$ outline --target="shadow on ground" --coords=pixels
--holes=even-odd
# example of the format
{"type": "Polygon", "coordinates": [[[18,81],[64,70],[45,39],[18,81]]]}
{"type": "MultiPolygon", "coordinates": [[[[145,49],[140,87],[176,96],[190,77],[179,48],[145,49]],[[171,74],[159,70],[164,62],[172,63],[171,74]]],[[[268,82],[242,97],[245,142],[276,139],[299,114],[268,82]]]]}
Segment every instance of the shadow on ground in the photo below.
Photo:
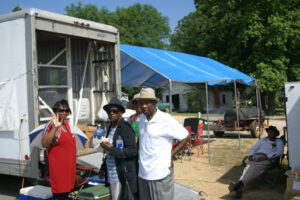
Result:
{"type": "MultiPolygon", "coordinates": [[[[283,199],[283,195],[285,190],[286,184],[286,177],[284,174],[284,170],[280,170],[278,167],[274,169],[270,170],[265,173],[244,187],[243,194],[241,199],[254,200],[258,199],[271,200],[279,200],[283,199]],[[278,179],[275,185],[272,189],[272,183],[274,183],[274,179],[278,174],[278,179]]],[[[239,166],[234,166],[216,181],[225,184],[229,184],[230,182],[238,180],[241,175],[243,171],[243,167],[239,166]]],[[[228,190],[228,194],[221,197],[221,199],[236,199],[234,192],[230,193],[228,190]]]]}
{"type": "MultiPolygon", "coordinates": [[[[19,199],[19,190],[21,189],[22,185],[22,177],[18,177],[9,175],[0,175],[0,199],[10,200],[19,199]]],[[[24,183],[24,187],[32,186],[31,185],[31,183],[25,179],[24,183]]]]}

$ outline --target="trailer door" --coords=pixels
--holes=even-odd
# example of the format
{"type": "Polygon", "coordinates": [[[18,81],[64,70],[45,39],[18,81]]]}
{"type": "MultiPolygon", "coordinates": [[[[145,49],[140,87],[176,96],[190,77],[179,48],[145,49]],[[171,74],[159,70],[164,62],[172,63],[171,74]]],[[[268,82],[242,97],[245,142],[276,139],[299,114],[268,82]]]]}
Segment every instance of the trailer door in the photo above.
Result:
{"type": "Polygon", "coordinates": [[[300,138],[299,129],[299,125],[298,125],[300,117],[300,82],[293,82],[289,83],[286,83],[285,85],[286,105],[287,130],[288,134],[288,152],[289,164],[291,168],[295,168],[300,166],[299,145],[300,138]]]}
{"type": "MultiPolygon", "coordinates": [[[[66,37],[59,35],[51,34],[43,32],[37,32],[37,55],[38,77],[38,89],[39,111],[39,123],[44,123],[51,119],[52,109],[51,109],[55,102],[63,99],[67,99],[72,109],[72,99],[71,101],[72,93],[72,85],[70,61],[68,60],[68,56],[70,52],[69,43],[70,40],[66,37]]],[[[72,116],[72,115],[68,117],[72,119],[72,116]]],[[[72,120],[70,121],[72,124],[72,120]]]]}
{"type": "Polygon", "coordinates": [[[72,113],[69,117],[70,124],[81,124],[85,123],[93,125],[104,121],[97,116],[98,112],[106,101],[107,103],[113,95],[118,96],[117,91],[120,86],[116,86],[117,80],[117,69],[118,61],[116,58],[116,44],[84,38],[67,36],[39,31],[37,33],[37,55],[38,77],[39,118],[39,123],[44,123],[51,119],[52,107],[56,101],[63,99],[68,100],[72,113]]]}

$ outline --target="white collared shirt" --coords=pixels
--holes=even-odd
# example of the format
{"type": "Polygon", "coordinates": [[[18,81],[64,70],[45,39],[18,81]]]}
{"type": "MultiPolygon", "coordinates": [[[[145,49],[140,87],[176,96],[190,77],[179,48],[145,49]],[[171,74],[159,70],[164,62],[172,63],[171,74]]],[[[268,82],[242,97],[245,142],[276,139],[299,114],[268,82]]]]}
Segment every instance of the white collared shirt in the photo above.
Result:
{"type": "Polygon", "coordinates": [[[251,156],[257,153],[263,153],[267,155],[269,159],[273,157],[280,156],[282,156],[284,151],[284,145],[282,140],[277,138],[275,141],[271,141],[268,137],[263,137],[265,138],[261,138],[251,149],[248,156],[251,156]]]}
{"type": "Polygon", "coordinates": [[[157,109],[157,111],[154,115],[152,119],[148,121],[145,115],[141,114],[140,118],[139,129],[139,156],[140,160],[139,171],[139,177],[146,180],[157,180],[165,178],[170,172],[169,168],[171,163],[171,155],[173,139],[181,140],[185,139],[188,135],[188,131],[180,124],[169,114],[161,111],[157,109]]]}

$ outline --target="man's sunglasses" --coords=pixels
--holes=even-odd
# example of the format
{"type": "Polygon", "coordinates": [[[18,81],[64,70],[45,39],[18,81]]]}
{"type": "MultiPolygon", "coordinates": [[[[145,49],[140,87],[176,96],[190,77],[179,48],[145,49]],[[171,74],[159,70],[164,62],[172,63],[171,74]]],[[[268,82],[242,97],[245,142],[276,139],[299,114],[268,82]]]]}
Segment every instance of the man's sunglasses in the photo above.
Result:
{"type": "Polygon", "coordinates": [[[70,111],[70,109],[58,109],[58,112],[64,113],[62,112],[69,113],[70,111]]]}
{"type": "Polygon", "coordinates": [[[109,114],[112,113],[116,114],[120,112],[118,109],[111,109],[107,110],[108,115],[109,114]]]}

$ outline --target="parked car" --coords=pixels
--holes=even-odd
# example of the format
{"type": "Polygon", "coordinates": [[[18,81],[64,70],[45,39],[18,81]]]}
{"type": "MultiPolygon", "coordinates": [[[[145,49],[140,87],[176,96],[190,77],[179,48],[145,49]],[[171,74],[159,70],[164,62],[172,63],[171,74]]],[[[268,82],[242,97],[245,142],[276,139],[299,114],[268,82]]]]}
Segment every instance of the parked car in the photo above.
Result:
{"type": "MultiPolygon", "coordinates": [[[[171,111],[169,110],[170,106],[170,103],[168,102],[158,102],[156,105],[157,108],[166,112],[167,112],[171,111]]],[[[172,111],[174,109],[174,105],[172,105],[172,111]]]]}

